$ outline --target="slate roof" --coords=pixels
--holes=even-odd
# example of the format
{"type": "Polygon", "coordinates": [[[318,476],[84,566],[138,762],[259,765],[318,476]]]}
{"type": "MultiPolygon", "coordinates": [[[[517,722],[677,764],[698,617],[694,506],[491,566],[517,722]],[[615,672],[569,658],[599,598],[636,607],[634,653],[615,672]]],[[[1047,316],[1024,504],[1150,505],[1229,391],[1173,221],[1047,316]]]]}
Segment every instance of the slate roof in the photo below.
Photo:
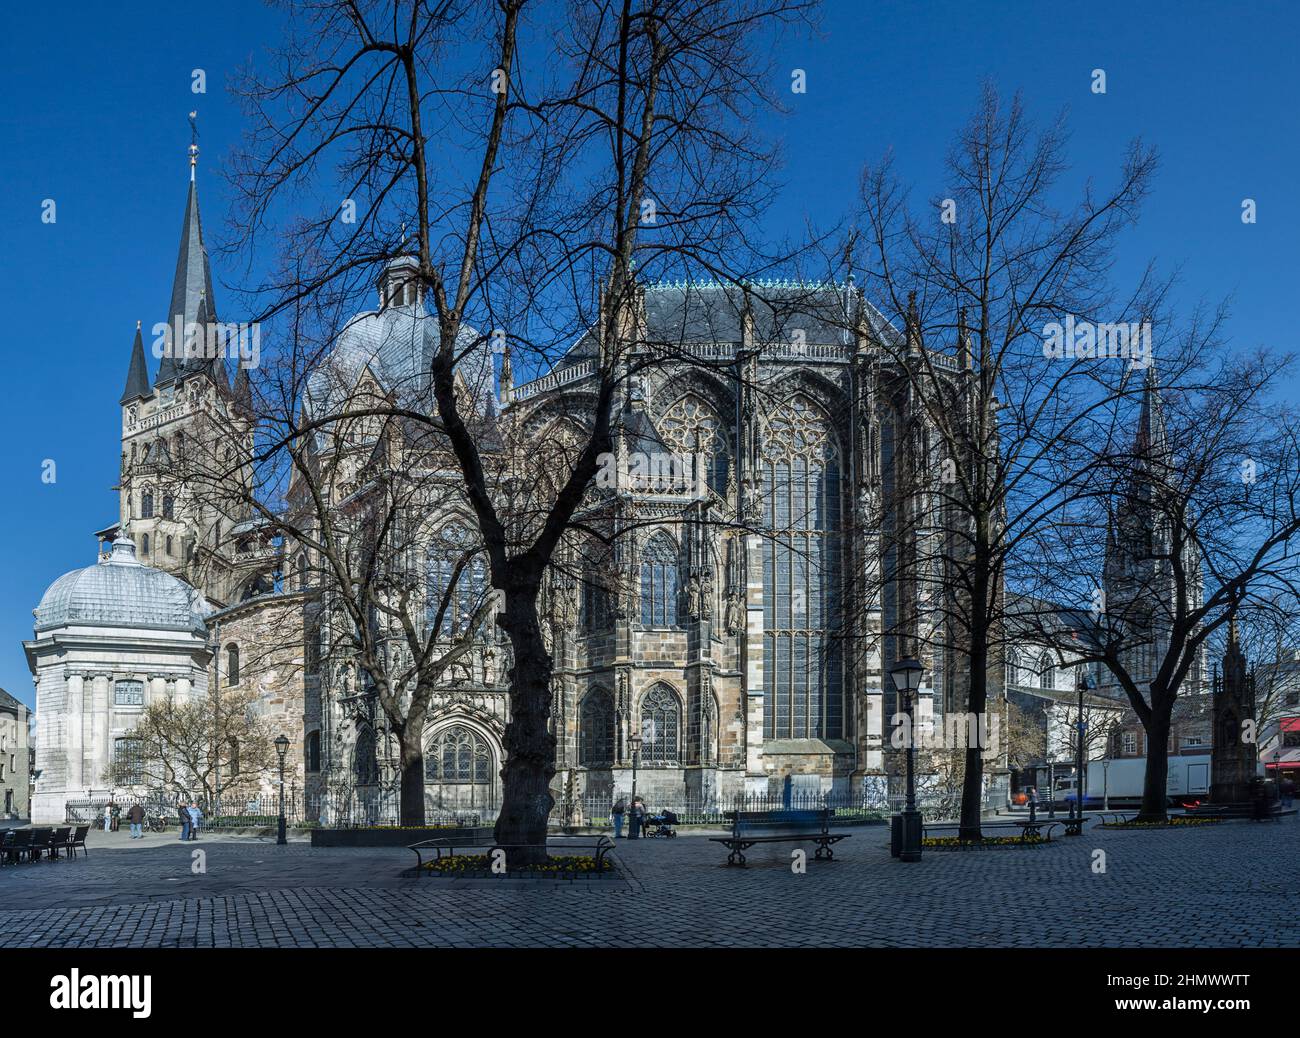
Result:
{"type": "MultiPolygon", "coordinates": [[[[739,343],[742,339],[742,320],[747,294],[754,319],[754,336],[759,343],[791,342],[796,328],[802,331],[807,345],[852,345],[859,306],[873,336],[901,346],[904,338],[877,309],[864,299],[854,284],[803,284],[786,281],[752,282],[745,285],[713,283],[664,283],[647,285],[644,292],[646,336],[651,343],[739,343]]],[[[566,353],[565,364],[591,358],[596,352],[595,331],[589,331],[566,353]]]]}
{"type": "Polygon", "coordinates": [[[97,564],[64,574],[48,588],[35,612],[35,629],[37,633],[61,626],[126,626],[157,630],[182,630],[202,634],[206,630],[204,619],[208,606],[199,593],[187,583],[161,570],[137,562],[134,542],[124,536],[114,542],[111,555],[97,564]]]}

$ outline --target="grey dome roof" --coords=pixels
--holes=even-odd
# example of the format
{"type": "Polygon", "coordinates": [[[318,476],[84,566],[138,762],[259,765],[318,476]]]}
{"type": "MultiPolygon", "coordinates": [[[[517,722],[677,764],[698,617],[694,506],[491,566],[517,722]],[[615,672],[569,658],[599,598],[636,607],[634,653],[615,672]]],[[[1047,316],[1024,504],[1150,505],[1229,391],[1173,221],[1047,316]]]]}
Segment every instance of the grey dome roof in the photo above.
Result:
{"type": "Polygon", "coordinates": [[[70,572],[57,579],[47,590],[35,612],[35,628],[37,632],[65,625],[92,626],[117,626],[190,631],[197,634],[205,634],[204,616],[209,608],[201,595],[187,583],[161,570],[143,565],[136,560],[134,541],[120,535],[113,545],[111,555],[94,565],[70,572]]]}
{"type": "MultiPolygon", "coordinates": [[[[361,373],[368,367],[384,389],[393,392],[400,405],[428,413],[437,413],[432,396],[430,370],[432,359],[438,349],[438,320],[427,312],[422,301],[413,304],[391,305],[380,311],[367,311],[354,316],[339,333],[324,360],[308,378],[304,411],[309,416],[327,415],[348,400],[361,373]]],[[[478,330],[463,324],[458,336],[456,368],[470,393],[489,410],[496,395],[493,360],[490,345],[482,340],[478,330]]],[[[325,429],[318,433],[319,444],[328,439],[325,429]]]]}

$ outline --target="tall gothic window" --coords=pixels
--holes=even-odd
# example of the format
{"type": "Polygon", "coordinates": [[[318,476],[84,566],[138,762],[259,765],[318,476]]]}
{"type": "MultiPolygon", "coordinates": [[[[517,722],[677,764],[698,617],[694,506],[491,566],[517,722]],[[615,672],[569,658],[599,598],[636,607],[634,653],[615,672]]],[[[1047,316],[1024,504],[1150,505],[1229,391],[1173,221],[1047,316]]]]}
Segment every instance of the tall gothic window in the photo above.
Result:
{"type": "Polygon", "coordinates": [[[239,685],[240,680],[240,655],[238,647],[233,643],[227,646],[227,684],[231,686],[239,685]]]}
{"type": "Polygon", "coordinates": [[[476,550],[476,543],[465,525],[449,524],[441,529],[430,546],[427,555],[426,622],[430,627],[434,624],[458,564],[462,565],[443,616],[439,634],[448,637],[465,633],[475,611],[480,605],[487,586],[487,569],[483,554],[476,550]]]}
{"type": "Polygon", "coordinates": [[[763,549],[765,633],[764,659],[765,733],[768,738],[842,738],[844,733],[842,645],[839,636],[841,609],[837,581],[841,576],[841,495],[839,451],[826,414],[807,397],[799,393],[780,405],[770,417],[762,461],[767,528],[771,531],[763,549]]]}
{"type": "Polygon", "coordinates": [[[153,517],[154,511],[154,501],[152,491],[144,491],[141,497],[141,517],[147,519],[153,517]]]}
{"type": "Polygon", "coordinates": [[[379,773],[375,732],[368,726],[364,726],[357,733],[354,755],[354,772],[357,785],[377,785],[379,780],[379,773]]]}
{"type": "Polygon", "coordinates": [[[124,785],[141,785],[145,782],[143,752],[143,741],[135,737],[121,737],[114,740],[114,760],[120,765],[117,777],[124,785]]]}
{"type": "Polygon", "coordinates": [[[426,755],[426,778],[430,781],[444,783],[468,783],[485,784],[491,781],[491,754],[487,741],[464,725],[454,725],[443,732],[435,739],[426,755]]]}
{"type": "Polygon", "coordinates": [[[661,436],[674,453],[692,458],[703,456],[707,484],[716,494],[725,495],[728,477],[729,451],[723,425],[712,408],[697,396],[688,394],[677,401],[665,412],[659,424],[661,436]]]}
{"type": "Polygon", "coordinates": [[[1056,685],[1056,670],[1051,657],[1049,653],[1044,652],[1040,657],[1039,662],[1039,669],[1040,687],[1046,689],[1054,689],[1056,685]]]}
{"type": "Polygon", "coordinates": [[[679,730],[680,708],[677,696],[663,684],[656,684],[643,695],[640,706],[640,720],[642,740],[641,761],[647,764],[676,764],[679,760],[679,730]]]}
{"type": "Polygon", "coordinates": [[[586,766],[608,766],[614,762],[615,725],[615,714],[612,696],[604,689],[592,689],[582,700],[579,713],[579,764],[586,766]]]}
{"type": "Polygon", "coordinates": [[[174,516],[174,498],[170,495],[164,495],[162,502],[162,516],[166,519],[172,519],[174,516]]]}
{"type": "Polygon", "coordinates": [[[653,536],[642,555],[641,568],[641,623],[648,627],[666,627],[675,624],[678,616],[678,563],[676,549],[671,539],[662,532],[653,536]]]}

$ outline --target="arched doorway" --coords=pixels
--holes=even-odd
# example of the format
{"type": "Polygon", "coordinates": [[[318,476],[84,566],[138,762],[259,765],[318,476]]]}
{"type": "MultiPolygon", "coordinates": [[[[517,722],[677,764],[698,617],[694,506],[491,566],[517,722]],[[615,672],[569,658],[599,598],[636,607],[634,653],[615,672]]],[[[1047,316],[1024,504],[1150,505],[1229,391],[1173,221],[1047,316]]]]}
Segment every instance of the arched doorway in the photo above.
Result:
{"type": "Polygon", "coordinates": [[[474,727],[461,723],[454,723],[435,731],[425,753],[426,803],[431,812],[476,813],[482,818],[495,814],[499,807],[499,749],[491,737],[474,727]]]}

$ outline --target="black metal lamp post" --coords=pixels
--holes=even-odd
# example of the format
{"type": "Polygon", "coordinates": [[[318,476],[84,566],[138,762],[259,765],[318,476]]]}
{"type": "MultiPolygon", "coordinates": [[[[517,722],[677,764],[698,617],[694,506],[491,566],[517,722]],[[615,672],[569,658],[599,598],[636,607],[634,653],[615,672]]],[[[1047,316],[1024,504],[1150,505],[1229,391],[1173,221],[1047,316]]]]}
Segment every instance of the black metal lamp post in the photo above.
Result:
{"type": "Polygon", "coordinates": [[[637,779],[637,774],[639,763],[639,755],[642,743],[642,736],[638,733],[632,733],[629,738],[629,742],[632,752],[632,781],[631,798],[634,803],[636,799],[637,779]]]}
{"type": "Polygon", "coordinates": [[[1076,729],[1077,748],[1076,753],[1076,766],[1077,770],[1075,796],[1073,817],[1081,820],[1083,816],[1083,805],[1086,759],[1085,751],[1086,723],[1084,717],[1084,695],[1089,686],[1089,681],[1086,673],[1082,673],[1077,683],[1078,701],[1078,709],[1076,729]]]}
{"type": "Polygon", "coordinates": [[[890,673],[897,692],[905,697],[908,705],[909,725],[908,741],[906,749],[906,797],[904,809],[899,819],[900,832],[899,859],[905,862],[921,861],[922,816],[916,807],[915,794],[916,693],[919,689],[924,671],[923,665],[913,657],[896,662],[890,673]]]}
{"type": "Polygon", "coordinates": [[[279,758],[279,811],[277,845],[287,845],[286,826],[286,820],[284,810],[284,775],[285,759],[290,740],[282,734],[273,741],[279,758]]]}

